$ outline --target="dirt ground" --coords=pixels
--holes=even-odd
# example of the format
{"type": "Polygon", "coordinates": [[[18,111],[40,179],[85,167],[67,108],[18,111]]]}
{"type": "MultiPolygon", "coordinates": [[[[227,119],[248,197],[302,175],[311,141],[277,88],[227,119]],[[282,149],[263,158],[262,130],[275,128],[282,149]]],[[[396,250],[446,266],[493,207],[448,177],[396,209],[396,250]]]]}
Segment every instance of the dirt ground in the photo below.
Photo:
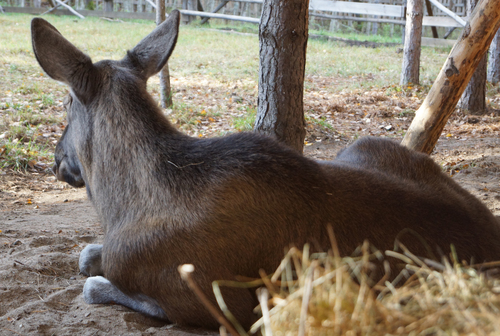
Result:
{"type": "MultiPolygon", "coordinates": [[[[57,181],[48,171],[34,169],[25,173],[0,171],[0,335],[163,335],[212,334],[202,330],[192,330],[169,325],[143,316],[124,307],[115,305],[87,305],[83,300],[81,293],[86,278],[78,273],[78,253],[88,244],[102,241],[103,233],[94,211],[87,200],[84,189],[74,189],[57,181]]],[[[407,109],[417,109],[422,100],[415,94],[406,95],[390,98],[375,91],[330,93],[318,89],[326,79],[308,78],[310,89],[305,93],[306,109],[309,115],[309,122],[305,155],[319,159],[333,159],[337,152],[360,136],[369,135],[392,137],[399,140],[411,121],[412,116],[405,113],[407,109]],[[328,123],[330,127],[320,127],[322,122],[328,123]]],[[[498,112],[492,109],[486,117],[473,117],[457,113],[451,119],[432,157],[443,167],[444,171],[484,202],[496,215],[500,215],[500,145],[498,112]]],[[[180,88],[176,99],[181,99],[183,92],[180,88]]]]}

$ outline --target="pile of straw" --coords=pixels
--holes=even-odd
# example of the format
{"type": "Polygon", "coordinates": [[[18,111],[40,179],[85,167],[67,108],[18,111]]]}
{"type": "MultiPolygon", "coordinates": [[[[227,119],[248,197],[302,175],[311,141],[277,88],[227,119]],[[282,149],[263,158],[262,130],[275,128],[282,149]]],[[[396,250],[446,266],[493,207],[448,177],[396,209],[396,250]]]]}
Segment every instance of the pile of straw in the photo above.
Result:
{"type": "MultiPolygon", "coordinates": [[[[253,327],[251,333],[261,328],[265,336],[313,335],[500,335],[500,280],[477,270],[478,268],[444,260],[440,263],[420,260],[407,251],[402,254],[386,252],[388,256],[398,258],[407,264],[403,272],[391,282],[383,279],[374,285],[369,275],[374,266],[371,260],[382,257],[380,252],[369,252],[369,244],[364,243],[360,258],[340,258],[337,253],[308,255],[307,245],[302,252],[292,248],[271,278],[264,278],[265,287],[261,288],[259,294],[263,316],[253,327]]],[[[499,262],[480,267],[500,266],[499,262]]]]}
{"type": "Polygon", "coordinates": [[[307,244],[301,252],[295,248],[290,249],[273,276],[261,274],[262,278],[251,282],[217,281],[213,283],[214,293],[225,318],[219,312],[199,289],[189,276],[194,270],[193,265],[183,265],[179,269],[182,276],[221,325],[221,335],[225,335],[227,330],[234,336],[243,336],[261,331],[264,336],[321,335],[371,336],[388,335],[430,336],[449,335],[500,335],[500,278],[494,274],[500,262],[469,266],[459,262],[452,256],[452,263],[445,258],[440,262],[418,259],[400,243],[403,254],[392,251],[385,251],[386,257],[399,259],[405,266],[400,274],[389,281],[389,264],[381,252],[369,246],[367,242],[358,250],[358,257],[340,258],[331,229],[333,252],[310,254],[307,244]],[[263,317],[253,325],[249,333],[244,330],[225,305],[219,286],[251,287],[262,286],[257,291],[260,303],[259,309],[263,317]],[[373,270],[380,270],[380,264],[384,265],[386,274],[376,284],[373,280],[373,270]]]}

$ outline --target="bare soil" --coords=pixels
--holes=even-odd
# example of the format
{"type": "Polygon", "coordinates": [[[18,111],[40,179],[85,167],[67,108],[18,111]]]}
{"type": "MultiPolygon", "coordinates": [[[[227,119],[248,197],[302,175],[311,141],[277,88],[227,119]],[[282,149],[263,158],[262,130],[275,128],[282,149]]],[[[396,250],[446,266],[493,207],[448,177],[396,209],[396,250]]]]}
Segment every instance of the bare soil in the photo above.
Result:
{"type": "MultiPolygon", "coordinates": [[[[103,234],[99,221],[83,190],[77,190],[57,181],[47,170],[38,170],[34,167],[25,173],[0,170],[0,335],[159,335],[214,334],[206,331],[182,328],[151,319],[118,305],[89,305],[84,302],[81,294],[85,278],[78,272],[78,255],[86,244],[102,242],[103,234]]],[[[338,151],[359,137],[368,135],[392,137],[399,140],[411,121],[413,112],[423,100],[415,90],[387,96],[387,88],[365,92],[335,92],[320,89],[326,85],[330,86],[338,79],[308,77],[305,101],[309,122],[305,155],[322,160],[332,160],[338,151]]],[[[492,109],[483,117],[467,116],[457,112],[451,119],[433,154],[435,161],[460,184],[485,203],[496,216],[500,215],[500,119],[496,110],[492,109]]],[[[211,121],[210,126],[203,129],[202,119],[199,126],[204,136],[211,136],[223,128],[224,113],[211,121]]],[[[255,100],[253,94],[230,87],[225,94],[239,97],[242,105],[255,100]]],[[[178,83],[177,99],[181,99],[185,89],[195,92],[210,92],[208,87],[191,88],[178,83]]],[[[204,95],[188,97],[193,101],[206,99],[204,95]]],[[[368,77],[353,80],[370,81],[368,77]]],[[[228,113],[235,110],[228,107],[228,113]]]]}

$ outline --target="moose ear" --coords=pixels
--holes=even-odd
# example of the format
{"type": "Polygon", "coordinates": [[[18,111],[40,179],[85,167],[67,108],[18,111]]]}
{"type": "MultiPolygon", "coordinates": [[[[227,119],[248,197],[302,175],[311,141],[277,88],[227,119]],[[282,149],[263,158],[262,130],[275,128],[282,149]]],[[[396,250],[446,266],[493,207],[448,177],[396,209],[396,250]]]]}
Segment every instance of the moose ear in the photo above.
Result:
{"type": "Polygon", "coordinates": [[[134,68],[140,72],[142,76],[146,79],[160,71],[167,62],[176,44],[179,30],[180,16],[180,12],[177,10],[173,10],[165,21],[154,29],[150,34],[143,39],[129,52],[125,59],[125,60],[130,61],[134,68]]]}
{"type": "Polygon", "coordinates": [[[63,37],[57,29],[45,20],[40,18],[34,18],[31,22],[32,42],[34,53],[38,62],[45,72],[52,78],[67,84],[73,89],[78,96],[83,96],[89,93],[90,85],[90,79],[95,71],[91,59],[63,37]]]}

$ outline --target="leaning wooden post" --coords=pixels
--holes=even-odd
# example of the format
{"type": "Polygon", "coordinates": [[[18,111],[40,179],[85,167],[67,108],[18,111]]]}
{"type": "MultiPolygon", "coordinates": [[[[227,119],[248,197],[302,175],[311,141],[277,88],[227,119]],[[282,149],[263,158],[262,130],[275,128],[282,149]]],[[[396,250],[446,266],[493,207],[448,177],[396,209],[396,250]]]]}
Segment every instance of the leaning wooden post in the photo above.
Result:
{"type": "Polygon", "coordinates": [[[476,7],[457,42],[452,50],[425,100],[418,110],[414,119],[402,142],[403,145],[415,150],[430,154],[434,147],[449,117],[454,110],[459,99],[481,59],[486,52],[494,36],[500,25],[500,0],[486,0],[479,3],[476,7]]]}
{"type": "MultiPolygon", "coordinates": [[[[159,74],[160,84],[160,100],[162,108],[167,108],[173,105],[172,100],[169,71],[168,64],[167,62],[162,69],[159,74]]],[[[165,0],[156,0],[156,24],[159,25],[166,19],[165,8],[165,0]]]]}

